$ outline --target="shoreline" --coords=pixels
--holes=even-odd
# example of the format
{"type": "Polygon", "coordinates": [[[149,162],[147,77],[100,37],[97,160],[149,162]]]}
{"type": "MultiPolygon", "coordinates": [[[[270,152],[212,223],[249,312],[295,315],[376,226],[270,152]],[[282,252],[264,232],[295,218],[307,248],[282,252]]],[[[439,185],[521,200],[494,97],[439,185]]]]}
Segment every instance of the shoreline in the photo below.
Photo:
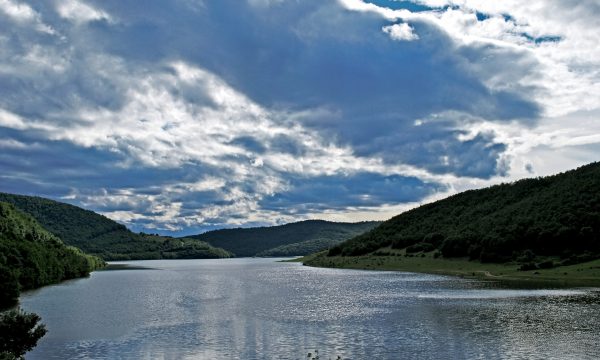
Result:
{"type": "Polygon", "coordinates": [[[393,271],[421,273],[455,276],[463,278],[498,282],[511,286],[528,288],[571,287],[585,287],[600,288],[600,259],[575,265],[561,266],[549,269],[540,269],[532,271],[518,271],[519,264],[513,264],[482,263],[461,258],[457,259],[434,258],[428,254],[410,257],[400,256],[379,256],[371,255],[351,257],[327,257],[324,252],[295,259],[292,261],[301,262],[306,266],[329,268],[364,270],[393,271]]]}
{"type": "Polygon", "coordinates": [[[115,264],[108,263],[104,268],[98,270],[101,271],[110,271],[131,270],[157,270],[157,268],[148,267],[135,265],[127,264],[123,264],[119,263],[115,264]]]}

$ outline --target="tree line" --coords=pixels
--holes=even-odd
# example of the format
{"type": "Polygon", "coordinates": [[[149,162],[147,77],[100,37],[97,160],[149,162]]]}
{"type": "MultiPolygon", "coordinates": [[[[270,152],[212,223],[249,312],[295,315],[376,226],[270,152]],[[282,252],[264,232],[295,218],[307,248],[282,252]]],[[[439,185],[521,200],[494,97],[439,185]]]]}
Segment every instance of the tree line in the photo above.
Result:
{"type": "Polygon", "coordinates": [[[226,258],[232,256],[229,252],[212,246],[205,242],[191,239],[175,239],[170,237],[141,233],[134,233],[122,225],[100,214],[68,204],[40,197],[0,193],[0,200],[12,204],[18,209],[34,217],[44,228],[64,241],[64,243],[78,248],[89,254],[95,255],[105,260],[185,259],[192,258],[226,258]]]}
{"type": "Polygon", "coordinates": [[[328,252],[329,256],[354,256],[367,254],[385,247],[401,249],[406,248],[408,252],[437,250],[445,257],[467,257],[484,262],[531,261],[537,256],[560,256],[565,265],[600,258],[600,163],[594,163],[571,171],[552,176],[528,179],[498,185],[483,189],[467,191],[436,202],[424,205],[396,216],[370,231],[332,248],[328,252]]]}
{"type": "Polygon", "coordinates": [[[45,326],[39,323],[40,317],[36,314],[26,313],[18,309],[6,310],[16,305],[21,291],[35,288],[69,279],[87,276],[93,270],[104,266],[104,261],[97,257],[85,254],[80,250],[74,247],[65,245],[61,240],[44,229],[30,216],[19,211],[9,204],[0,201],[0,360],[22,359],[25,353],[33,348],[46,332],[45,326]]]}
{"type": "Polygon", "coordinates": [[[214,246],[221,247],[231,252],[237,256],[292,256],[305,255],[315,252],[324,250],[371,229],[380,223],[378,222],[368,222],[350,223],[332,222],[320,220],[306,220],[282,225],[263,227],[223,229],[206,232],[198,235],[188,236],[191,238],[207,242],[214,246]]]}
{"type": "Polygon", "coordinates": [[[0,202],[0,309],[15,305],[21,291],[31,289],[69,279],[85,276],[91,271],[104,265],[104,261],[97,257],[84,254],[81,250],[71,246],[66,246],[61,240],[44,229],[30,216],[19,211],[9,204],[0,202]]]}

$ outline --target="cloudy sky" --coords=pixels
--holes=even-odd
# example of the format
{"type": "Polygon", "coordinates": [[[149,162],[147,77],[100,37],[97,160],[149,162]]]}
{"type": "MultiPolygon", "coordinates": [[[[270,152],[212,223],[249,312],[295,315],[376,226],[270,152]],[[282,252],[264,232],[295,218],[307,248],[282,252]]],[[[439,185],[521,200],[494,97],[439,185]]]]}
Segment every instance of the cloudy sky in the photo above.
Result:
{"type": "Polygon", "coordinates": [[[0,0],[0,191],[48,197],[95,210],[136,230],[173,234],[192,234],[215,228],[275,224],[311,218],[345,221],[385,219],[406,209],[471,188],[564,171],[600,159],[600,2],[596,0],[408,0],[142,0],[0,0]]]}

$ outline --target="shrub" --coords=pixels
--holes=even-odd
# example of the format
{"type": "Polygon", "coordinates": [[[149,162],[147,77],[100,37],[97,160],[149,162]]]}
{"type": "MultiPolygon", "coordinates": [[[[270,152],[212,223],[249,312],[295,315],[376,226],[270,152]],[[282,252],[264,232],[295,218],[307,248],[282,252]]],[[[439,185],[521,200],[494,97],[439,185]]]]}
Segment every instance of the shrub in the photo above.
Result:
{"type": "Polygon", "coordinates": [[[45,335],[47,331],[44,325],[38,323],[41,319],[37,314],[24,312],[20,310],[10,310],[0,315],[0,358],[21,359],[25,353],[33,349],[37,344],[38,340],[45,335]]]}
{"type": "Polygon", "coordinates": [[[554,267],[554,263],[552,260],[548,260],[537,264],[538,268],[541,269],[549,269],[554,267]]]}
{"type": "Polygon", "coordinates": [[[431,251],[435,249],[434,245],[427,243],[422,242],[407,247],[406,250],[407,253],[426,252],[427,252],[431,251]]]}
{"type": "Polygon", "coordinates": [[[536,256],[534,252],[530,249],[526,249],[516,256],[516,260],[519,262],[523,263],[530,262],[534,260],[536,256]]]}
{"type": "Polygon", "coordinates": [[[524,271],[537,270],[538,268],[536,264],[531,262],[529,262],[521,265],[518,270],[520,271],[524,271]]]}
{"type": "Polygon", "coordinates": [[[443,242],[445,237],[441,234],[437,233],[430,233],[426,235],[425,235],[422,242],[431,244],[437,246],[443,242]]]}

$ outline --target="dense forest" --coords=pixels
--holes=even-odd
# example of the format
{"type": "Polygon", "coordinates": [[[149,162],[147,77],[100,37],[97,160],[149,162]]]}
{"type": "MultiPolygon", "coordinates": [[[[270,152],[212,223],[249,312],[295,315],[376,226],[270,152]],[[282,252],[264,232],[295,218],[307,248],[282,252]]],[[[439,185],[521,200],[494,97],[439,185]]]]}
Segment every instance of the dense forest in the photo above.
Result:
{"type": "MultiPolygon", "coordinates": [[[[329,249],[328,256],[354,256],[373,253],[382,248],[406,249],[408,253],[437,251],[439,255],[446,257],[467,257],[484,262],[498,262],[517,261],[523,263],[524,268],[537,266],[534,262],[538,256],[549,256],[560,257],[560,264],[570,264],[600,258],[600,163],[594,163],[571,171],[552,176],[528,179],[490,187],[485,189],[467,191],[430,204],[424,205],[396,216],[368,232],[329,249]]],[[[550,263],[541,266],[554,266],[550,263]]]]}
{"type": "Polygon", "coordinates": [[[31,289],[68,279],[86,276],[93,270],[104,265],[103,261],[96,257],[84,254],[81,250],[71,246],[67,246],[58,238],[47,231],[32,217],[19,211],[9,204],[0,201],[0,308],[6,308],[16,304],[21,290],[31,289]]]}
{"type": "Polygon", "coordinates": [[[324,250],[371,229],[379,224],[379,222],[339,223],[320,220],[309,220],[277,226],[248,228],[226,229],[211,231],[189,237],[207,242],[214,246],[223,248],[238,256],[244,257],[249,256],[295,256],[306,255],[318,251],[324,250]]]}
{"type": "Polygon", "coordinates": [[[20,210],[33,216],[45,229],[62,239],[65,244],[77,247],[90,254],[96,255],[105,260],[123,260],[195,258],[222,258],[232,256],[229,252],[214,247],[205,242],[186,238],[178,239],[162,236],[131,232],[125,226],[92,211],[86,210],[72,205],[38,197],[0,193],[0,201],[10,203],[20,210]]]}
{"type": "Polygon", "coordinates": [[[354,234],[347,234],[343,232],[332,234],[332,237],[320,237],[323,235],[317,235],[318,237],[304,241],[285,245],[278,246],[274,248],[259,252],[256,256],[261,257],[277,257],[298,256],[302,256],[322,251],[330,248],[354,236],[354,234]]]}

